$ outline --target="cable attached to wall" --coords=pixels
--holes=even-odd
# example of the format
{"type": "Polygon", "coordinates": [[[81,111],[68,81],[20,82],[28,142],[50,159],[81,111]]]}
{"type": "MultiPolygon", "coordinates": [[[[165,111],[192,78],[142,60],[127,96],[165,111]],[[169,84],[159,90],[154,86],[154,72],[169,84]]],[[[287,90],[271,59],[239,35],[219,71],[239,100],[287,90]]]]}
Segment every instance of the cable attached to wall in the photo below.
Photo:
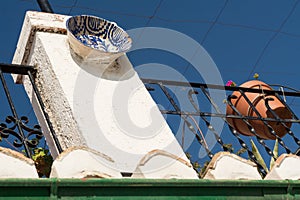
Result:
{"type": "Polygon", "coordinates": [[[37,1],[42,12],[53,13],[54,13],[52,8],[49,2],[47,1],[49,0],[37,0],[37,1]]]}

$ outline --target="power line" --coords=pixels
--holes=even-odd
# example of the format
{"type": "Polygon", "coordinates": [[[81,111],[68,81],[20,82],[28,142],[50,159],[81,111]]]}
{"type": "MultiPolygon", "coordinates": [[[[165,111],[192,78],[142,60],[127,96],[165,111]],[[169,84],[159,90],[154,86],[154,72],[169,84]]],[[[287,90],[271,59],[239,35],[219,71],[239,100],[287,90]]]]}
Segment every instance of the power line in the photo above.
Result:
{"type": "Polygon", "coordinates": [[[53,13],[53,10],[49,2],[47,1],[49,0],[37,0],[39,6],[42,12],[53,13]]]}
{"type": "MultiPolygon", "coordinates": [[[[220,10],[214,21],[213,21],[202,39],[200,44],[202,45],[206,39],[208,35],[215,25],[217,21],[218,21],[226,6],[228,2],[228,0],[226,0],[224,4],[220,10]]],[[[191,64],[189,63],[188,63],[183,72],[183,77],[191,64]]],[[[198,47],[195,51],[191,58],[191,61],[194,57],[198,52],[200,47],[198,47]]]]}
{"type": "Polygon", "coordinates": [[[203,44],[211,30],[212,30],[216,23],[219,19],[225,8],[228,2],[228,0],[226,0],[223,6],[219,12],[216,18],[207,31],[204,36],[201,42],[201,44],[203,44]]]}
{"type": "MultiPolygon", "coordinates": [[[[294,37],[300,38],[300,34],[291,33],[283,31],[279,31],[275,29],[266,28],[255,26],[254,26],[239,24],[228,23],[220,21],[211,20],[191,19],[184,19],[182,20],[165,18],[155,15],[156,16],[143,15],[132,13],[122,12],[110,10],[106,10],[98,9],[82,6],[69,6],[67,5],[51,4],[55,7],[68,9],[75,8],[75,7],[79,9],[88,10],[101,13],[108,13],[123,16],[133,17],[140,18],[150,19],[150,18],[162,21],[173,23],[197,23],[210,24],[214,23],[217,25],[219,25],[231,27],[235,27],[245,29],[256,30],[254,31],[271,32],[278,33],[294,37]]],[[[34,3],[34,1],[32,0],[21,0],[19,1],[25,2],[29,2],[34,3]]]]}
{"type": "MultiPolygon", "coordinates": [[[[218,21],[226,6],[228,2],[228,0],[226,0],[224,4],[220,10],[218,14],[213,22],[210,26],[202,39],[200,44],[202,45],[206,39],[208,35],[215,25],[217,21],[218,21]]],[[[188,63],[183,72],[183,77],[191,64],[189,63],[188,63]]],[[[199,50],[200,47],[198,47],[195,51],[191,58],[191,60],[192,60],[199,50]]]]}
{"type": "MultiPolygon", "coordinates": [[[[191,19],[181,20],[173,19],[163,18],[159,16],[155,16],[155,19],[162,21],[173,23],[198,23],[207,24],[211,24],[216,23],[214,24],[231,27],[236,27],[244,29],[248,29],[257,31],[268,32],[272,32],[276,33],[277,32],[286,35],[294,37],[300,37],[300,34],[296,34],[283,31],[279,31],[274,29],[264,28],[262,27],[252,26],[240,24],[227,23],[217,20],[219,21],[203,20],[189,20],[191,19]]],[[[146,17],[148,18],[147,16],[143,16],[146,18],[146,17]]],[[[142,17],[141,15],[140,17],[142,17]]]]}
{"type": "MultiPolygon", "coordinates": [[[[107,10],[97,9],[88,7],[80,6],[76,6],[76,8],[87,10],[93,11],[101,13],[107,13],[119,15],[124,16],[136,17],[141,18],[151,18],[151,16],[141,15],[136,14],[132,13],[120,12],[119,11],[107,10]]],[[[65,6],[62,8],[70,8],[70,6],[65,6]]],[[[59,7],[61,6],[57,5],[55,5],[59,7]]]]}
{"type": "MultiPolygon", "coordinates": [[[[211,24],[201,41],[201,45],[203,44],[211,30],[212,30],[216,23],[219,19],[225,8],[228,2],[228,0],[225,0],[225,3],[224,4],[218,13],[214,21],[215,22],[211,24]]],[[[184,70],[182,74],[183,76],[183,78],[186,73],[188,69],[191,64],[192,63],[188,63],[184,70]]],[[[199,47],[198,47],[193,54],[190,60],[192,60],[195,56],[199,50],[201,48],[199,47]]],[[[175,88],[174,94],[172,98],[174,98],[177,88],[175,88]]],[[[169,107],[171,106],[169,103],[169,107]]]]}
{"type": "Polygon", "coordinates": [[[251,76],[254,72],[257,66],[263,57],[267,49],[273,40],[276,38],[280,31],[283,27],[294,11],[297,6],[299,2],[299,0],[297,0],[295,4],[293,6],[289,13],[288,13],[286,17],[283,21],[278,29],[269,40],[263,49],[254,65],[248,77],[248,81],[249,80],[251,76]]]}
{"type": "Polygon", "coordinates": [[[149,17],[149,19],[145,26],[147,26],[156,15],[158,11],[162,4],[163,0],[160,0],[160,1],[153,13],[151,17],[149,17]]]}
{"type": "Polygon", "coordinates": [[[153,13],[149,18],[141,32],[137,39],[136,43],[138,43],[138,41],[139,41],[141,37],[144,32],[146,26],[147,27],[150,23],[153,18],[154,18],[157,13],[159,9],[162,4],[163,0],[160,0],[160,1],[156,7],[153,13]]]}
{"type": "MultiPolygon", "coordinates": [[[[262,28],[262,27],[251,26],[240,24],[236,24],[226,23],[218,20],[222,13],[228,2],[228,0],[226,1],[217,16],[215,20],[204,20],[190,19],[182,20],[163,18],[156,15],[163,2],[163,0],[160,1],[154,10],[153,14],[151,16],[135,14],[123,12],[108,10],[103,10],[81,6],[77,6],[77,0],[75,0],[73,6],[57,5],[54,6],[69,9],[69,14],[71,13],[72,9],[76,7],[76,8],[95,11],[95,12],[108,13],[119,15],[132,17],[147,18],[148,20],[144,26],[148,26],[152,19],[155,19],[168,22],[175,23],[200,23],[211,24],[209,28],[202,39],[201,44],[203,44],[210,32],[216,24],[225,26],[236,27],[244,29],[249,29],[259,31],[272,32],[274,33],[267,43],[264,47],[250,73],[249,72],[248,80],[254,72],[270,44],[278,35],[280,33],[288,36],[300,38],[299,34],[290,33],[282,31],[281,30],[296,8],[299,0],[294,4],[291,10],[283,21],[280,26],[277,30],[273,29],[262,28]]],[[[191,63],[188,63],[184,70],[183,74],[185,74],[189,67],[191,63]]],[[[19,0],[25,2],[33,2],[33,0],[19,0]]],[[[192,57],[192,58],[197,54],[197,49],[192,57]]]]}
{"type": "Polygon", "coordinates": [[[68,15],[70,15],[73,9],[77,4],[77,0],[75,0],[69,11],[68,15]]]}

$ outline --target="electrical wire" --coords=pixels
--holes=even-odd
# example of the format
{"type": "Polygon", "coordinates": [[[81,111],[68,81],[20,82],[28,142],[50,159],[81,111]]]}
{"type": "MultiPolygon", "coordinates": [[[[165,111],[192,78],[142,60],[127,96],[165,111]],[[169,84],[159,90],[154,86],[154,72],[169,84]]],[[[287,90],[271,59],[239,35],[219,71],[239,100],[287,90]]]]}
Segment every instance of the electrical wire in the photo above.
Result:
{"type": "MultiPolygon", "coordinates": [[[[201,45],[203,44],[211,30],[212,30],[216,23],[219,19],[224,10],[228,3],[228,0],[226,0],[224,3],[224,4],[218,13],[214,21],[208,29],[201,41],[201,45]]],[[[185,77],[185,75],[187,71],[191,64],[190,61],[186,66],[184,70],[183,69],[182,77],[185,77]]],[[[197,54],[200,48],[201,47],[198,47],[193,54],[190,60],[192,60],[197,54]]],[[[177,88],[175,88],[175,91],[173,96],[171,97],[174,98],[174,96],[177,90],[177,88]]],[[[168,109],[169,109],[171,105],[169,103],[168,109]]],[[[180,80],[181,82],[183,78],[181,78],[180,80]]]]}
{"type": "MultiPolygon", "coordinates": [[[[277,32],[288,36],[300,38],[300,34],[291,33],[283,31],[279,31],[274,29],[269,29],[261,27],[255,26],[251,26],[247,25],[239,24],[226,23],[221,21],[217,21],[194,19],[188,19],[182,20],[166,18],[158,16],[154,16],[142,15],[134,13],[129,13],[110,10],[97,9],[83,6],[72,6],[56,4],[51,4],[55,7],[60,8],[71,9],[72,7],[84,10],[88,10],[100,13],[108,13],[122,16],[126,16],[139,18],[143,18],[150,19],[150,18],[154,19],[171,23],[196,23],[211,24],[213,23],[224,26],[241,28],[242,29],[248,29],[258,31],[268,32],[272,32],[276,33],[277,32]]],[[[34,0],[19,0],[22,2],[29,2],[34,3],[34,0]]]]}
{"type": "Polygon", "coordinates": [[[269,40],[262,50],[251,71],[249,74],[248,79],[249,80],[252,75],[257,67],[258,63],[259,64],[263,57],[267,49],[272,42],[277,36],[279,33],[279,32],[284,26],[287,21],[295,10],[295,9],[297,6],[299,2],[299,0],[297,0],[290,11],[287,15],[285,19],[283,21],[278,29],[269,40]]]}
{"type": "Polygon", "coordinates": [[[73,9],[77,4],[77,0],[75,0],[69,11],[68,15],[70,15],[73,9]]]}
{"type": "Polygon", "coordinates": [[[37,0],[39,6],[42,12],[53,13],[53,10],[49,2],[47,1],[49,0],[37,0]]]}
{"type": "MultiPolygon", "coordinates": [[[[153,16],[150,16],[144,27],[147,27],[150,23],[153,18],[154,18],[157,13],[159,9],[162,4],[163,0],[160,0],[160,1],[156,7],[152,15],[153,16]]],[[[144,32],[145,28],[143,28],[137,39],[136,43],[138,43],[141,37],[144,32]]]]}

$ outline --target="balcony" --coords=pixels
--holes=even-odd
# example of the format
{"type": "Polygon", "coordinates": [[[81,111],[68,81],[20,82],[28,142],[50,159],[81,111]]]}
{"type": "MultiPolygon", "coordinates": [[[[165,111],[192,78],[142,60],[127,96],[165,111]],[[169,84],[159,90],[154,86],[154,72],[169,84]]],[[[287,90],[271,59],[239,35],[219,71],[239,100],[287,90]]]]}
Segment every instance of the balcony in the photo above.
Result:
{"type": "Polygon", "coordinates": [[[258,88],[236,87],[162,80],[140,79],[134,70],[126,54],[119,58],[115,68],[107,74],[100,74],[94,69],[75,61],[70,52],[64,22],[66,16],[32,12],[28,12],[22,30],[14,59],[14,65],[4,64],[0,65],[0,77],[3,88],[2,100],[6,102],[3,110],[7,110],[3,116],[0,131],[3,147],[0,152],[0,157],[3,161],[0,177],[5,178],[0,187],[11,191],[2,196],[15,197],[18,193],[14,191],[22,189],[22,196],[53,198],[109,197],[114,198],[136,196],[154,198],[195,198],[204,197],[211,198],[228,197],[296,198],[299,191],[299,181],[290,179],[299,179],[300,173],[298,168],[299,162],[299,122],[296,104],[299,92],[287,87],[273,85],[271,90],[260,84],[258,88]],[[54,162],[47,175],[39,173],[39,163],[34,162],[36,154],[35,149],[49,150],[54,162]],[[244,100],[249,114],[245,114],[235,102],[244,100]],[[28,112],[22,112],[22,102],[29,102],[33,109],[28,112]],[[282,114],[273,107],[276,99],[283,108],[282,114]],[[257,109],[258,102],[265,110],[266,116],[257,109]],[[157,128],[153,131],[152,121],[159,122],[157,128]],[[8,74],[23,85],[16,85],[8,74]],[[128,76],[122,76],[132,69],[128,76]],[[141,193],[136,193],[136,188],[140,189],[141,193]],[[101,84],[97,85],[97,80],[101,80],[101,84]],[[116,69],[122,68],[121,74],[116,69]],[[28,98],[20,99],[27,94],[28,98]],[[259,150],[261,158],[256,154],[259,150]],[[258,97],[252,100],[250,96],[258,97]],[[51,178],[37,178],[47,176],[51,178]],[[129,124],[123,122],[135,122],[129,124]]]}
{"type": "Polygon", "coordinates": [[[255,143],[262,155],[264,160],[269,161],[272,159],[277,160],[278,154],[275,156],[273,150],[275,138],[279,145],[278,149],[279,155],[286,153],[300,156],[299,140],[297,134],[299,127],[299,119],[288,104],[288,102],[295,102],[300,93],[292,89],[283,86],[273,85],[279,90],[264,90],[256,88],[234,87],[218,85],[209,85],[198,83],[190,83],[174,81],[161,80],[143,79],[143,81],[158,104],[162,107],[161,112],[165,115],[169,125],[173,127],[173,131],[178,134],[177,137],[184,148],[184,140],[187,134],[193,135],[194,139],[186,150],[186,152],[195,151],[199,153],[201,148],[206,152],[200,156],[193,152],[192,161],[201,164],[197,166],[198,170],[206,166],[217,152],[224,151],[234,153],[256,163],[260,174],[265,177],[270,166],[262,166],[258,159],[257,155],[251,144],[251,140],[255,143]],[[290,114],[289,119],[283,119],[273,110],[269,104],[276,97],[290,114]],[[239,98],[235,95],[240,95],[246,101],[248,110],[252,109],[255,114],[249,115],[243,115],[233,103],[233,99],[239,98]],[[261,100],[266,113],[273,113],[264,118],[257,109],[257,102],[247,97],[252,95],[261,95],[265,96],[261,100]],[[210,93],[221,93],[225,91],[226,97],[217,99],[212,98],[210,93]],[[246,133],[242,134],[237,130],[240,125],[247,128],[246,133]],[[224,123],[224,129],[217,131],[219,127],[215,128],[221,123],[224,123]],[[276,131],[288,133],[283,137],[276,131]],[[218,118],[220,121],[211,123],[213,118],[218,118]],[[206,142],[207,138],[213,140],[210,145],[206,142]],[[174,126],[174,124],[179,124],[182,120],[182,125],[174,126]],[[226,107],[231,113],[226,112],[226,107]],[[280,131],[277,126],[282,126],[280,131]],[[199,158],[193,159],[194,156],[199,158]],[[179,99],[178,97],[185,99],[179,99]]]}
{"type": "MultiPolygon", "coordinates": [[[[195,170],[198,170],[201,179],[205,174],[205,168],[214,156],[216,154],[220,152],[230,152],[255,163],[260,174],[263,178],[267,175],[270,164],[265,166],[257,160],[260,159],[254,151],[259,151],[265,161],[273,159],[275,162],[280,154],[292,154],[299,156],[299,146],[300,142],[297,136],[299,125],[299,119],[288,103],[297,101],[300,93],[292,90],[283,86],[278,86],[279,90],[263,90],[255,88],[233,87],[218,85],[209,85],[198,83],[190,83],[173,81],[146,79],[142,79],[146,87],[156,101],[160,108],[161,113],[166,116],[167,121],[172,130],[185,152],[190,154],[195,170]],[[257,114],[256,116],[247,116],[240,113],[233,103],[232,99],[236,99],[237,94],[242,95],[247,101],[248,106],[254,110],[257,114]],[[272,114],[267,117],[262,117],[253,102],[248,99],[249,94],[263,94],[266,98],[262,99],[265,105],[266,111],[272,114]],[[281,119],[274,111],[268,103],[276,98],[283,104],[290,114],[289,118],[281,119]],[[240,134],[237,125],[234,125],[234,120],[239,120],[238,123],[246,125],[252,136],[240,134]],[[225,92],[226,98],[216,101],[209,95],[215,92],[225,92]],[[218,132],[214,124],[221,124],[211,121],[215,118],[224,121],[224,128],[218,132]],[[269,136],[261,135],[263,125],[270,132],[269,136]],[[278,142],[278,154],[272,151],[275,142],[275,138],[278,142]],[[286,134],[283,136],[275,131],[281,131],[277,126],[282,126],[286,134]],[[230,114],[224,112],[224,106],[234,111],[230,114]],[[256,144],[257,149],[253,149],[251,141],[256,144]],[[213,135],[212,140],[209,145],[208,138],[213,135]],[[259,127],[255,124],[260,122],[259,127]]],[[[51,149],[55,149],[59,154],[63,152],[61,145],[58,139],[46,109],[41,95],[35,81],[36,70],[31,66],[4,64],[0,64],[0,77],[5,98],[9,107],[3,107],[3,110],[10,110],[11,114],[6,116],[1,124],[0,133],[2,140],[2,146],[17,150],[25,155],[31,159],[36,148],[40,147],[50,149],[45,144],[47,142],[51,149]],[[11,83],[7,83],[5,74],[17,74],[25,76],[31,83],[35,98],[42,111],[44,121],[40,122],[42,126],[35,124],[29,123],[30,119],[26,116],[19,116],[18,111],[15,107],[20,107],[20,102],[27,102],[26,98],[22,101],[18,95],[17,105],[14,103],[16,96],[11,94],[18,85],[11,83]]],[[[38,123],[35,118],[34,117],[33,122],[38,123]]]]}

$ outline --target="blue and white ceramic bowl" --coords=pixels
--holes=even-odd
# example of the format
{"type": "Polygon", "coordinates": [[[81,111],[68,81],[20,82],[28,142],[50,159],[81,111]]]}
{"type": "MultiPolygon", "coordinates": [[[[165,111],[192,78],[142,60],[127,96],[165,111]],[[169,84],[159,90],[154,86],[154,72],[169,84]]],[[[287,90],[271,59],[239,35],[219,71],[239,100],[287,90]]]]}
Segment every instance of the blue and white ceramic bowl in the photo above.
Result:
{"type": "Polygon", "coordinates": [[[100,59],[106,59],[110,57],[114,59],[127,51],[131,48],[132,41],[129,35],[121,28],[117,24],[98,17],[86,15],[81,15],[70,17],[66,22],[66,24],[69,42],[71,49],[79,56],[84,59],[90,58],[95,59],[99,58],[100,59]]]}

